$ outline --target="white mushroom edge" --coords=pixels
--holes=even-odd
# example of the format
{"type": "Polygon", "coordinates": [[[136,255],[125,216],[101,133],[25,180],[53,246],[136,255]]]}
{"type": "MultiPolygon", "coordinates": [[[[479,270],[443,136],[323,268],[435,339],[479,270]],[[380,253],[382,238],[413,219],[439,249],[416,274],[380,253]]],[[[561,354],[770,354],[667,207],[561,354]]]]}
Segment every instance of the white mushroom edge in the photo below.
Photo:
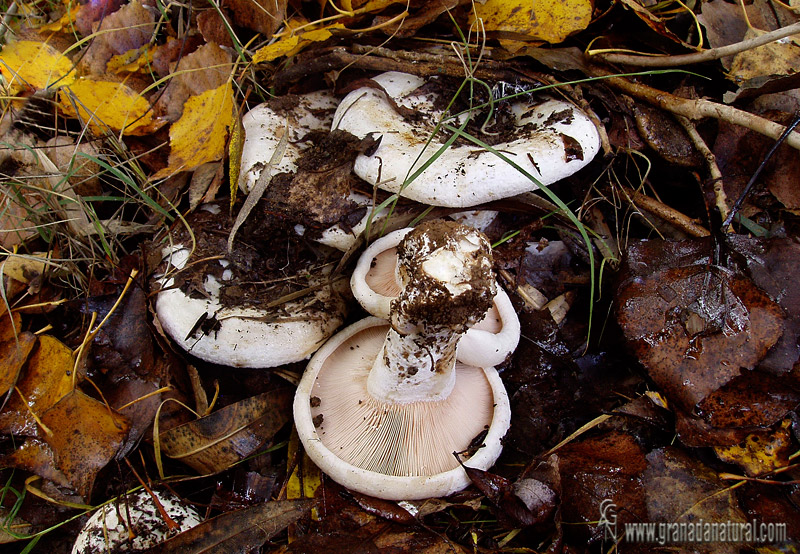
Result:
{"type": "MultiPolygon", "coordinates": [[[[366,86],[350,92],[339,105],[333,118],[333,128],[348,131],[361,139],[370,134],[380,141],[379,147],[369,156],[361,154],[355,162],[354,171],[359,177],[386,190],[425,204],[452,207],[468,207],[538,189],[537,184],[493,153],[475,145],[453,145],[439,153],[450,133],[440,133],[428,144],[431,131],[444,113],[434,107],[433,95],[417,92],[426,80],[413,75],[397,72],[387,72],[372,78],[384,91],[366,86]],[[393,103],[427,116],[428,124],[410,123],[394,108],[393,103]],[[404,182],[408,175],[428,162],[433,156],[438,156],[426,170],[410,183],[404,182]]],[[[586,114],[571,104],[558,100],[548,100],[530,107],[527,102],[517,102],[511,106],[518,128],[530,125],[531,133],[516,139],[494,145],[495,150],[502,153],[545,186],[571,175],[589,163],[600,149],[599,132],[586,114]],[[564,136],[580,149],[579,153],[567,151],[564,136]]]]}

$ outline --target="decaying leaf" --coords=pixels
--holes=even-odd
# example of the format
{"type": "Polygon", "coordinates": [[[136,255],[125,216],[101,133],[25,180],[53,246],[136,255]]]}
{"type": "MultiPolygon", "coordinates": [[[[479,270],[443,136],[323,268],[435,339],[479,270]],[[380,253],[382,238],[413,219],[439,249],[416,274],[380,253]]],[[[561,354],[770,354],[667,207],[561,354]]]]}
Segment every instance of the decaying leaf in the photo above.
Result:
{"type": "Polygon", "coordinates": [[[66,115],[70,117],[78,117],[97,133],[102,135],[109,129],[131,135],[139,135],[150,134],[166,123],[155,118],[150,103],[140,92],[130,87],[127,79],[119,82],[87,77],[80,77],[68,87],[63,87],[59,92],[59,104],[66,115]]]}
{"type": "Polygon", "coordinates": [[[287,0],[223,0],[222,5],[229,10],[235,23],[240,26],[261,33],[266,38],[270,38],[275,31],[284,23],[286,15],[287,0]]]}
{"type": "Polygon", "coordinates": [[[661,387],[668,398],[690,412],[703,399],[739,375],[742,369],[754,367],[782,335],[784,316],[779,306],[745,276],[711,265],[709,242],[695,241],[687,244],[646,242],[632,245],[630,249],[625,280],[618,292],[618,319],[628,341],[654,381],[661,387]]]}
{"type": "MultiPolygon", "coordinates": [[[[651,451],[647,456],[647,468],[642,477],[647,500],[647,521],[671,523],[714,522],[730,522],[734,524],[746,522],[746,518],[739,506],[735,494],[735,490],[719,479],[714,471],[680,449],[670,447],[651,451]]],[[[739,552],[739,546],[731,543],[715,543],[702,549],[703,552],[726,553],[739,552]]],[[[693,547],[697,548],[700,541],[694,541],[693,547]]]]}
{"type": "Polygon", "coordinates": [[[56,467],[54,451],[47,443],[40,439],[28,438],[21,445],[8,455],[2,458],[2,465],[30,472],[62,487],[68,487],[70,483],[67,477],[56,467]]]}
{"type": "Polygon", "coordinates": [[[42,437],[42,432],[31,413],[40,417],[73,389],[73,370],[74,362],[71,349],[51,336],[43,335],[39,340],[38,348],[29,359],[24,374],[17,384],[17,387],[24,397],[24,401],[18,392],[13,393],[0,416],[0,431],[10,434],[42,437]]]}
{"type": "Polygon", "coordinates": [[[156,546],[144,551],[143,554],[162,554],[175,553],[250,552],[258,549],[267,541],[308,512],[316,502],[311,500],[286,500],[261,503],[244,509],[230,511],[210,519],[156,546]]]}
{"type": "Polygon", "coordinates": [[[71,60],[54,47],[46,42],[42,42],[30,40],[20,40],[7,43],[0,54],[0,71],[14,92],[28,89],[32,91],[45,89],[52,86],[65,86],[71,84],[76,77],[71,60]]]}
{"type": "Polygon", "coordinates": [[[586,28],[590,21],[592,12],[592,2],[584,0],[555,1],[551,0],[535,0],[531,2],[499,0],[488,0],[484,2],[475,2],[471,22],[480,17],[487,32],[500,32],[503,39],[501,43],[513,52],[525,46],[525,42],[538,41],[557,43],[562,41],[571,34],[586,28]]]}
{"type": "Polygon", "coordinates": [[[221,159],[224,155],[230,129],[233,124],[234,113],[233,90],[230,81],[218,87],[189,98],[186,102],[181,118],[170,127],[170,148],[169,165],[157,173],[155,178],[163,178],[180,171],[192,170],[206,163],[221,159]]]}
{"type": "Polygon", "coordinates": [[[105,404],[88,396],[76,388],[64,396],[52,407],[41,415],[41,421],[53,431],[44,438],[55,454],[55,467],[67,477],[71,488],[83,498],[89,498],[96,474],[110,462],[120,449],[128,433],[129,425],[126,418],[113,411],[105,404]]]}
{"type": "Polygon", "coordinates": [[[102,20],[90,44],[80,59],[79,68],[83,74],[101,76],[107,72],[107,64],[113,56],[123,54],[130,51],[135,51],[149,43],[156,28],[154,11],[149,10],[138,0],[132,0],[113,13],[107,14],[102,20]]]}
{"type": "Polygon", "coordinates": [[[0,314],[0,395],[5,395],[17,382],[22,367],[36,343],[37,337],[29,332],[21,332],[21,317],[18,313],[10,314],[6,313],[0,314]]]}
{"type": "Polygon", "coordinates": [[[738,445],[714,448],[715,453],[722,461],[740,466],[749,476],[757,476],[766,474],[789,465],[790,456],[796,448],[792,440],[790,427],[791,421],[787,419],[768,433],[760,433],[748,435],[744,442],[738,445]]]}
{"type": "Polygon", "coordinates": [[[289,420],[292,394],[286,388],[277,390],[246,399],[221,409],[207,416],[161,433],[160,438],[162,451],[169,457],[180,460],[203,474],[209,474],[224,470],[253,453],[270,439],[289,420]]]}

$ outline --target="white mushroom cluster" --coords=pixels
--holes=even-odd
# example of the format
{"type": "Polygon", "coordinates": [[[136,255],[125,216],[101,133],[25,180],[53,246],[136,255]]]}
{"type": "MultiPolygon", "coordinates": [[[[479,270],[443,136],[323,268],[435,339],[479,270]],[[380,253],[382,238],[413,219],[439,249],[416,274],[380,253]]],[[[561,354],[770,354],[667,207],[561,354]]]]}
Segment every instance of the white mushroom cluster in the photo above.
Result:
{"type": "MultiPolygon", "coordinates": [[[[495,368],[487,364],[471,365],[462,362],[457,353],[470,327],[487,318],[498,290],[492,271],[491,248],[483,233],[451,221],[436,220],[407,231],[395,245],[393,269],[397,294],[389,303],[387,318],[369,317],[334,335],[312,358],[297,389],[294,405],[295,425],[308,456],[330,477],[350,489],[377,497],[396,500],[445,496],[466,487],[470,482],[460,463],[487,470],[502,452],[501,440],[510,425],[509,399],[495,368]]],[[[374,258],[370,251],[360,259],[370,263],[374,258]]]]}

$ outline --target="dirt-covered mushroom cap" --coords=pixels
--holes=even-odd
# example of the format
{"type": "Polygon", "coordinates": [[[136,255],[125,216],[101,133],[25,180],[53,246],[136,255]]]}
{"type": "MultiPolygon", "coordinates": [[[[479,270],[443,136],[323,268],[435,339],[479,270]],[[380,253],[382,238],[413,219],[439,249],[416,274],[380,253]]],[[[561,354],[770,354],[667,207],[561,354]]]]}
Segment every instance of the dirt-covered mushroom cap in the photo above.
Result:
{"type": "MultiPolygon", "coordinates": [[[[294,277],[278,270],[266,277],[253,271],[246,283],[241,282],[243,272],[222,256],[225,252],[225,234],[214,235],[214,229],[197,223],[197,234],[208,238],[207,247],[193,253],[182,241],[162,249],[163,270],[156,278],[156,286],[161,289],[156,298],[156,313],[162,329],[184,350],[205,361],[233,367],[268,368],[309,358],[335,331],[342,324],[347,311],[346,299],[349,295],[346,279],[332,280],[329,274],[332,264],[306,264],[298,270],[301,274],[294,277]]],[[[253,252],[245,252],[248,264],[267,265],[254,258],[253,252]]]]}
{"type": "Polygon", "coordinates": [[[502,451],[501,440],[510,425],[509,399],[495,368],[469,366],[456,361],[455,349],[468,326],[481,319],[490,305],[496,284],[491,273],[490,247],[482,235],[451,222],[441,222],[412,231],[400,245],[402,291],[392,303],[389,321],[372,316],[352,325],[335,335],[312,357],[295,395],[294,414],[298,434],[310,458],[329,476],[346,487],[376,497],[397,500],[445,496],[466,487],[470,481],[453,453],[459,452],[467,466],[488,470],[502,451]]]}
{"type": "MultiPolygon", "coordinates": [[[[139,552],[155,546],[163,542],[171,536],[163,515],[159,510],[152,496],[147,491],[141,491],[126,497],[122,497],[115,503],[107,504],[99,508],[87,521],[73,545],[72,554],[94,554],[139,552]]],[[[178,525],[178,532],[185,531],[199,524],[201,519],[198,513],[192,508],[183,503],[174,495],[153,490],[152,493],[164,509],[168,517],[178,525]]]]}
{"type": "MultiPolygon", "coordinates": [[[[384,189],[426,204],[451,207],[469,207],[539,188],[529,178],[491,152],[470,143],[456,142],[440,155],[436,153],[451,133],[441,132],[427,145],[428,140],[443,112],[437,108],[441,99],[436,92],[428,92],[425,79],[404,73],[388,72],[372,78],[379,86],[359,88],[349,93],[341,102],[334,115],[333,126],[362,138],[370,134],[381,142],[371,155],[362,154],[356,161],[354,171],[361,178],[384,189]],[[407,176],[430,160],[435,154],[439,156],[430,166],[410,183],[404,183],[407,176]],[[405,111],[414,117],[404,116],[400,111],[405,111]]],[[[575,106],[560,100],[543,99],[537,102],[516,101],[509,108],[515,125],[492,148],[502,153],[544,185],[549,185],[574,173],[590,162],[600,148],[599,134],[590,119],[575,106]]],[[[486,117],[482,112],[474,117],[486,117]]]]}
{"type": "Polygon", "coordinates": [[[239,182],[240,188],[246,192],[252,189],[264,169],[269,163],[284,134],[288,128],[289,135],[282,158],[272,169],[273,174],[296,171],[297,167],[296,163],[309,143],[304,140],[311,131],[328,131],[338,101],[330,90],[321,90],[298,96],[292,95],[274,99],[270,102],[258,105],[245,114],[242,119],[242,127],[246,136],[242,146],[239,182]]]}
{"type": "MultiPolygon", "coordinates": [[[[412,228],[404,228],[388,234],[373,242],[361,255],[351,276],[351,289],[355,298],[367,312],[374,316],[387,319],[392,301],[400,294],[402,287],[398,273],[398,261],[397,246],[412,228]]],[[[498,286],[492,305],[480,321],[468,329],[458,346],[457,357],[460,362],[480,367],[499,365],[517,348],[520,336],[520,323],[516,312],[506,292],[498,286]]]]}

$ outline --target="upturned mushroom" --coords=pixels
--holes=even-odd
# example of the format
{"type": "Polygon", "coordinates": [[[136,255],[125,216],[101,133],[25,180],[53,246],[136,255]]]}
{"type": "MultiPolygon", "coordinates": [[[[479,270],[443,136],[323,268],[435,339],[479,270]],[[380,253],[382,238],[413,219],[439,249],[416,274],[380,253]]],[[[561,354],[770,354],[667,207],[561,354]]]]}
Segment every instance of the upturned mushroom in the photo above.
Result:
{"type": "Polygon", "coordinates": [[[295,427],[308,455],[329,477],[350,489],[376,497],[398,500],[444,496],[465,488],[470,482],[454,453],[459,453],[465,465],[488,470],[502,452],[501,440],[510,425],[510,408],[507,394],[495,368],[464,365],[456,360],[457,345],[469,326],[481,320],[490,306],[497,287],[492,272],[491,248],[483,234],[448,220],[424,223],[409,233],[398,246],[402,291],[391,303],[389,321],[371,316],[350,326],[333,337],[312,357],[296,392],[294,407],[295,427]]]}
{"type": "MultiPolygon", "coordinates": [[[[227,219],[218,206],[210,205],[194,213],[189,219],[198,245],[194,252],[189,248],[190,238],[176,231],[172,245],[161,248],[162,270],[154,279],[159,292],[156,298],[156,313],[161,326],[168,336],[184,350],[205,361],[233,367],[267,368],[306,359],[329,338],[343,322],[347,309],[348,288],[346,279],[333,280],[330,275],[331,264],[327,264],[314,253],[293,248],[291,266],[287,252],[269,250],[278,259],[261,256],[257,248],[244,244],[226,255],[227,219]]],[[[280,239],[274,234],[269,237],[274,242],[280,239]]],[[[292,239],[286,238],[288,249],[292,239]]]]}
{"type": "MultiPolygon", "coordinates": [[[[357,158],[353,171],[361,178],[386,190],[425,204],[459,208],[472,206],[537,189],[537,184],[494,153],[471,143],[457,141],[439,153],[451,133],[442,130],[428,142],[443,115],[441,95],[430,86],[437,81],[399,72],[389,72],[373,77],[374,85],[353,90],[340,102],[333,119],[333,128],[347,131],[360,138],[370,135],[380,142],[378,148],[357,158]],[[432,160],[431,165],[409,183],[406,178],[432,160]]],[[[491,144],[495,151],[501,153],[545,186],[571,175],[588,164],[599,150],[600,142],[597,129],[584,112],[567,102],[543,97],[536,101],[515,100],[504,114],[512,124],[498,132],[482,133],[477,128],[478,138],[491,144]]],[[[450,120],[456,127],[462,120],[450,120]]],[[[477,118],[486,115],[468,115],[477,118]]]]}
{"type": "MultiPolygon", "coordinates": [[[[350,284],[354,297],[367,312],[376,317],[388,319],[391,303],[395,300],[402,290],[397,246],[412,229],[407,227],[390,233],[373,242],[361,255],[351,276],[350,284]]],[[[492,304],[482,319],[470,327],[459,342],[456,359],[466,364],[480,367],[487,366],[495,366],[503,362],[517,347],[520,336],[520,325],[517,313],[505,291],[498,285],[492,304]]]]}

